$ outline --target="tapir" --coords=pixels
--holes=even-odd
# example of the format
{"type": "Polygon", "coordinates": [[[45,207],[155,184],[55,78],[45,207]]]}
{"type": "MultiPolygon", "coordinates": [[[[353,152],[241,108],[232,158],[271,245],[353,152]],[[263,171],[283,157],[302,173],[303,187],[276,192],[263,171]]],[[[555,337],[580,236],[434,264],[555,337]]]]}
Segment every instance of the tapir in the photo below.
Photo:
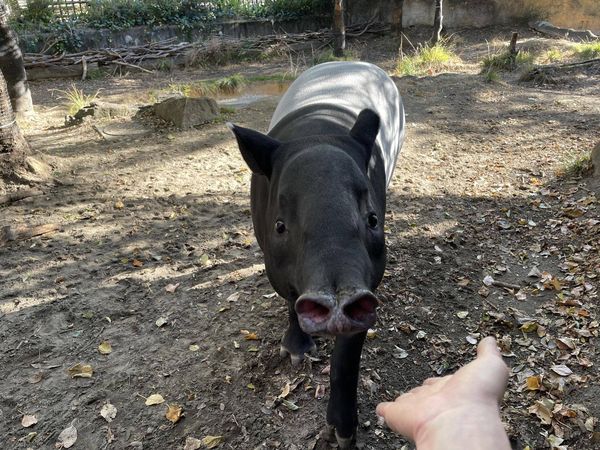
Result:
{"type": "Polygon", "coordinates": [[[330,367],[330,394],[328,402],[326,434],[342,448],[354,447],[357,425],[357,390],[361,353],[367,330],[375,325],[378,300],[374,292],[383,277],[386,261],[384,230],[387,190],[404,137],[404,110],[400,95],[392,79],[377,66],[363,62],[330,62],[315,66],[304,72],[293,82],[280,100],[272,117],[267,134],[228,123],[236,139],[243,158],[251,170],[251,211],[255,235],[264,255],[267,276],[275,291],[288,302],[289,325],[282,338],[281,351],[283,356],[290,355],[292,364],[298,364],[315,346],[312,335],[327,335],[336,337],[330,367]]]}

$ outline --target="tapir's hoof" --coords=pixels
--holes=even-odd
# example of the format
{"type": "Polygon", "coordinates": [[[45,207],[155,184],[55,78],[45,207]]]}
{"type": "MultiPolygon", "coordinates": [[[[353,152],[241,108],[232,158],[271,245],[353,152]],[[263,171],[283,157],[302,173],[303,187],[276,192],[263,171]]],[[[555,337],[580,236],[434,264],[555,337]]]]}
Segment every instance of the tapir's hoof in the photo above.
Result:
{"type": "MultiPolygon", "coordinates": [[[[281,357],[286,357],[288,354],[290,357],[292,366],[297,366],[303,361],[305,357],[305,353],[293,353],[289,350],[282,344],[280,348],[280,353],[281,357]]],[[[316,351],[316,345],[313,344],[312,347],[307,350],[306,353],[311,353],[316,351]]]]}
{"type": "Polygon", "coordinates": [[[337,442],[337,447],[343,450],[357,449],[361,449],[365,446],[361,443],[357,443],[355,434],[348,438],[344,438],[338,435],[334,427],[330,425],[326,425],[324,429],[319,433],[319,438],[331,443],[337,442]]]}

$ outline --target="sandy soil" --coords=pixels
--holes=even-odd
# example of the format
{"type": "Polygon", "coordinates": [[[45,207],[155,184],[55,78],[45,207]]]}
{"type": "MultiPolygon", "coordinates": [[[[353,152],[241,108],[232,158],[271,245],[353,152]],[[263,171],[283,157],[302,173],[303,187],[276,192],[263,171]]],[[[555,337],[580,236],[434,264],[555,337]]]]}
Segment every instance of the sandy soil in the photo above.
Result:
{"type": "MultiPolygon", "coordinates": [[[[60,232],[0,247],[0,441],[2,448],[53,448],[61,431],[72,424],[79,430],[75,449],[182,449],[187,437],[223,436],[222,449],[302,449],[327,448],[316,438],[323,424],[328,393],[327,360],[332,342],[319,339],[317,357],[296,369],[279,356],[279,341],[286,324],[286,307],[269,286],[249,217],[249,173],[223,121],[181,132],[144,116],[115,122],[149,128],[147,135],[107,142],[93,128],[108,124],[91,122],[71,128],[62,127],[63,108],[52,89],[65,89],[66,82],[33,83],[39,118],[25,129],[30,143],[53,165],[55,182],[43,194],[0,208],[0,225],[57,223],[60,232]],[[67,370],[79,363],[93,366],[92,378],[72,378],[67,370]],[[181,405],[184,415],[175,425],[164,417],[168,405],[181,405]],[[99,413],[108,402],[118,409],[110,424],[99,413]],[[152,406],[144,405],[150,394],[161,394],[166,402],[152,406]],[[288,407],[275,399],[289,382],[288,407]],[[34,415],[38,423],[26,428],[20,423],[24,415],[34,415]],[[101,355],[98,346],[109,342],[113,352],[101,355]]],[[[360,436],[367,449],[389,450],[403,448],[405,442],[377,424],[374,407],[432,376],[447,374],[474,357],[474,341],[490,333],[500,340],[511,369],[510,385],[501,408],[514,447],[586,449],[599,448],[598,359],[596,352],[598,287],[599,203],[588,179],[555,176],[574,158],[592,149],[600,128],[600,73],[568,73],[561,84],[541,87],[520,83],[510,74],[498,83],[486,83],[475,64],[486,50],[484,39],[504,31],[456,33],[464,63],[455,73],[396,79],[407,113],[407,138],[390,188],[387,218],[388,269],[378,292],[383,302],[377,326],[363,353],[360,393],[360,436]],[[520,288],[506,288],[482,283],[486,276],[520,288]],[[540,268],[537,277],[528,276],[534,266],[540,268]],[[572,374],[556,368],[564,363],[572,374]]],[[[146,103],[150,92],[173,83],[214,76],[216,72],[192,70],[162,75],[130,75],[77,83],[89,93],[101,87],[100,96],[107,101],[146,103]]],[[[228,120],[265,131],[278,98],[268,97],[228,114],[228,120]]],[[[387,40],[353,43],[363,56],[390,70],[397,52],[387,40]]],[[[269,73],[287,70],[288,61],[224,68],[220,73],[269,73]]]]}

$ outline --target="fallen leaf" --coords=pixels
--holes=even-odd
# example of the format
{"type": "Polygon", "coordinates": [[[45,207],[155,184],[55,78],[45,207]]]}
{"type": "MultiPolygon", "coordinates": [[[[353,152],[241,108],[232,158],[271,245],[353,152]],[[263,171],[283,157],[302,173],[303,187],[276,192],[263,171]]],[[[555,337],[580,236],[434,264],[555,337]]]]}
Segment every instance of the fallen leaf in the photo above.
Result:
{"type": "Polygon", "coordinates": [[[124,204],[121,200],[119,200],[114,203],[114,208],[117,209],[123,209],[125,205],[124,204]]]}
{"type": "Polygon", "coordinates": [[[541,380],[539,375],[537,375],[533,376],[527,377],[526,381],[527,389],[532,391],[539,390],[541,386],[541,380]]]}
{"type": "Polygon", "coordinates": [[[548,425],[552,423],[554,403],[552,400],[546,399],[545,398],[535,402],[528,410],[529,412],[538,416],[542,423],[548,425]]]}
{"type": "Polygon", "coordinates": [[[295,411],[299,409],[301,408],[294,403],[288,400],[284,399],[283,398],[282,403],[283,405],[290,410],[295,411]]]}
{"type": "Polygon", "coordinates": [[[551,370],[557,374],[561,376],[568,376],[572,374],[572,370],[565,365],[563,364],[559,364],[561,365],[555,365],[551,367],[551,370]]]}
{"type": "Polygon", "coordinates": [[[180,285],[182,283],[178,283],[174,284],[169,284],[165,286],[165,291],[169,293],[174,293],[180,285]]]}
{"type": "Polygon", "coordinates": [[[111,353],[112,351],[112,347],[110,343],[106,341],[103,341],[98,347],[99,352],[102,354],[107,355],[111,353]]]}
{"type": "Polygon", "coordinates": [[[202,441],[196,438],[191,437],[187,437],[185,442],[184,449],[182,450],[197,450],[203,445],[202,441]]]}
{"type": "Polygon", "coordinates": [[[143,266],[143,262],[137,259],[135,259],[132,261],[132,265],[135,267],[139,267],[138,268],[143,266]]]}
{"type": "Polygon", "coordinates": [[[109,402],[108,402],[102,406],[100,413],[101,416],[109,423],[116,417],[117,411],[116,407],[109,402]]]}
{"type": "Polygon", "coordinates": [[[248,352],[257,352],[259,351],[258,347],[254,346],[252,346],[247,349],[248,352]]]}
{"type": "Polygon", "coordinates": [[[461,319],[463,319],[467,317],[469,313],[468,311],[460,311],[456,313],[456,316],[461,319]]]}
{"type": "Polygon", "coordinates": [[[541,277],[541,273],[537,266],[534,266],[530,271],[528,274],[528,277],[534,277],[539,278],[541,277]]]}
{"type": "Polygon", "coordinates": [[[149,406],[161,404],[164,402],[164,398],[159,394],[151,394],[145,401],[145,405],[149,406]]]}
{"type": "Polygon", "coordinates": [[[200,259],[200,263],[203,265],[207,266],[211,264],[211,262],[209,258],[208,254],[205,253],[201,255],[200,259]]]}
{"type": "Polygon", "coordinates": [[[226,300],[229,302],[236,302],[239,298],[239,296],[240,294],[236,292],[237,293],[234,293],[229,296],[228,296],[226,300]]]}
{"type": "Polygon", "coordinates": [[[167,323],[167,319],[163,317],[159,317],[156,321],[155,324],[157,327],[161,327],[167,323]]]}
{"type": "Polygon", "coordinates": [[[220,313],[224,312],[231,309],[231,307],[229,306],[223,306],[225,307],[221,307],[218,311],[220,313]]]}
{"type": "Polygon", "coordinates": [[[535,322],[525,322],[520,328],[523,332],[528,333],[536,331],[538,327],[538,324],[535,322]]]}
{"type": "Polygon", "coordinates": [[[220,445],[223,441],[223,437],[221,436],[207,436],[202,439],[202,444],[206,446],[207,448],[211,449],[216,447],[220,445]]]}
{"type": "Polygon", "coordinates": [[[478,294],[482,296],[483,297],[488,297],[490,293],[490,290],[485,286],[481,286],[479,290],[478,289],[478,294]]]}
{"type": "Polygon", "coordinates": [[[291,388],[290,383],[286,383],[286,384],[279,395],[278,398],[282,399],[286,398],[289,394],[291,390],[291,388]]]}
{"type": "Polygon", "coordinates": [[[247,340],[259,340],[259,338],[256,333],[252,332],[250,333],[245,334],[244,339],[247,340]]]}
{"type": "Polygon", "coordinates": [[[43,380],[43,372],[37,372],[33,374],[27,379],[28,383],[32,384],[36,384],[43,380]]]}
{"type": "Polygon", "coordinates": [[[33,415],[24,415],[21,422],[21,425],[26,428],[31,426],[37,423],[38,422],[36,417],[33,415]]]}
{"type": "Polygon", "coordinates": [[[91,365],[83,364],[79,364],[79,363],[68,369],[68,373],[70,374],[72,378],[80,377],[81,378],[92,378],[93,370],[91,365]]]}
{"type": "Polygon", "coordinates": [[[77,439],[77,430],[73,424],[66,428],[59,434],[57,443],[56,444],[57,448],[69,448],[74,445],[77,439]]]}
{"type": "Polygon", "coordinates": [[[470,281],[470,279],[462,277],[458,280],[457,284],[462,287],[465,287],[469,285],[470,281]]]}
{"type": "Polygon", "coordinates": [[[273,298],[277,296],[277,293],[270,293],[272,294],[266,294],[262,296],[265,298],[269,298],[267,299],[273,298]]]}
{"type": "Polygon", "coordinates": [[[173,423],[175,423],[179,421],[181,417],[183,410],[181,406],[175,404],[173,405],[167,405],[168,407],[165,416],[167,419],[173,423]]]}
{"type": "Polygon", "coordinates": [[[495,281],[492,276],[488,275],[484,277],[483,282],[484,285],[490,287],[494,282],[495,281]]]}
{"type": "Polygon", "coordinates": [[[247,388],[251,390],[255,390],[255,388],[254,384],[250,383],[248,385],[247,383],[247,388]]]}
{"type": "Polygon", "coordinates": [[[325,396],[325,386],[322,384],[318,384],[315,390],[315,398],[320,400],[321,399],[325,396]]]}
{"type": "Polygon", "coordinates": [[[371,339],[375,339],[377,336],[377,331],[373,329],[368,329],[367,332],[367,338],[371,339]]]}
{"type": "Polygon", "coordinates": [[[465,339],[469,344],[474,345],[478,342],[476,337],[471,335],[467,335],[465,339]]]}
{"type": "Polygon", "coordinates": [[[195,352],[199,351],[200,348],[199,345],[195,344],[191,344],[189,347],[189,349],[190,351],[195,352]]]}

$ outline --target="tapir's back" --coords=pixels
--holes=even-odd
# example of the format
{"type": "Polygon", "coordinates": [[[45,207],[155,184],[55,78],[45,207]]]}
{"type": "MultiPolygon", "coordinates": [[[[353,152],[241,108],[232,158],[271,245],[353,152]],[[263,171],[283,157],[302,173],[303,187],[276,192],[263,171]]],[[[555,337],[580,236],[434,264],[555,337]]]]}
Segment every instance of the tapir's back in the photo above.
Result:
{"type": "Polygon", "coordinates": [[[395,84],[383,70],[373,64],[362,62],[331,62],[318,65],[302,73],[289,88],[280,101],[273,115],[269,128],[270,130],[287,115],[302,108],[321,104],[325,107],[330,106],[346,109],[356,116],[364,109],[372,109],[379,115],[381,122],[380,131],[377,138],[377,143],[381,149],[385,167],[386,185],[390,182],[398,153],[404,138],[404,112],[401,99],[395,84]]]}

